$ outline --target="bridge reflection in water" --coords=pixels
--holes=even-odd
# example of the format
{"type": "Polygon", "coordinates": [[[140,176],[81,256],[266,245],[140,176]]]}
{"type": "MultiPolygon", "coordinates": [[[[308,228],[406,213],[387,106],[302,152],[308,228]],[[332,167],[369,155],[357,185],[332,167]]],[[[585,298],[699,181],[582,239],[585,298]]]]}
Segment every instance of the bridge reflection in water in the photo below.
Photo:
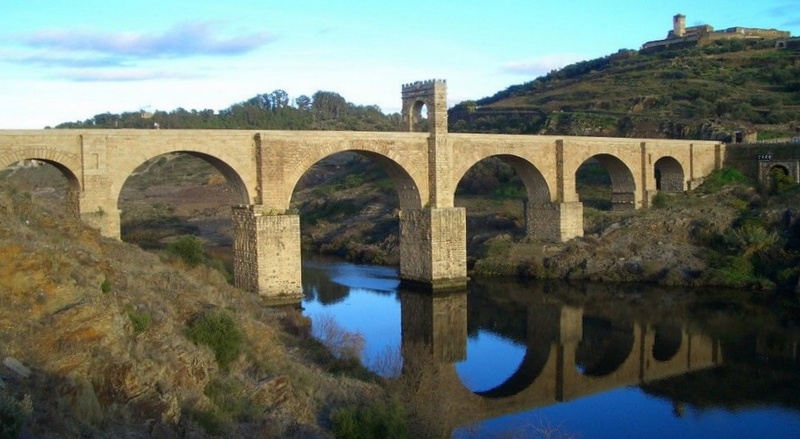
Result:
{"type": "Polygon", "coordinates": [[[408,292],[400,292],[402,316],[402,348],[404,360],[404,375],[413,374],[421,393],[430,399],[426,405],[440,413],[442,422],[447,422],[450,429],[511,413],[520,412],[622,387],[633,386],[719,365],[722,361],[718,341],[699,333],[694,333],[681,323],[673,321],[644,321],[623,316],[607,316],[585,312],[583,308],[544,300],[504,303],[503,307],[511,313],[524,313],[525,328],[507,328],[507,332],[525,347],[525,353],[517,370],[503,382],[488,390],[475,392],[464,386],[455,364],[466,359],[468,326],[468,293],[464,292],[434,295],[408,292]]]}

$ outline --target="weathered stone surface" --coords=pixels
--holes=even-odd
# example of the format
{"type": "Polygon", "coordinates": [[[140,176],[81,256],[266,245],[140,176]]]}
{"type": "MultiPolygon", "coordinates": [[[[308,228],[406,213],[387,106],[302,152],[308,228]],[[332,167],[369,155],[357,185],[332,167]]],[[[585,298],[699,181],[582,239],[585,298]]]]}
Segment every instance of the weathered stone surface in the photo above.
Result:
{"type": "MultiPolygon", "coordinates": [[[[600,161],[611,174],[614,209],[636,209],[648,206],[655,190],[681,191],[721,166],[724,144],[706,141],[553,136],[468,134],[448,134],[446,82],[438,80],[409,83],[402,88],[403,116],[407,131],[413,131],[423,105],[428,108],[429,132],[380,133],[358,132],[211,130],[62,130],[0,131],[0,169],[26,159],[45,160],[58,166],[68,179],[68,209],[107,236],[120,237],[120,213],[117,208],[121,187],[139,165],[160,155],[177,152],[192,154],[209,162],[221,172],[230,185],[239,208],[234,209],[236,251],[235,276],[238,287],[277,299],[299,298],[300,274],[298,216],[285,214],[298,181],[317,161],[339,152],[356,151],[377,162],[392,179],[398,192],[401,211],[453,208],[455,187],[469,169],[481,160],[497,156],[512,165],[522,179],[533,206],[556,206],[529,215],[529,234],[552,240],[565,240],[582,235],[581,208],[574,177],[578,167],[591,158],[600,161]]],[[[402,271],[411,281],[435,284],[457,279],[466,271],[464,229],[466,223],[435,213],[430,220],[437,224],[415,233],[406,228],[406,236],[417,236],[409,242],[401,241],[399,246],[417,257],[400,258],[408,268],[402,271]]]]}

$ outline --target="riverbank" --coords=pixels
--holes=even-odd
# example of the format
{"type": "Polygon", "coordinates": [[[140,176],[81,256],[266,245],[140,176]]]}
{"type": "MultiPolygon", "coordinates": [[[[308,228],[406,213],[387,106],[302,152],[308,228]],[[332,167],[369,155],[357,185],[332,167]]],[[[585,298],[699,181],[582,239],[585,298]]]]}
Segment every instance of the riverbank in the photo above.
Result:
{"type": "Polygon", "coordinates": [[[202,263],[196,265],[182,261],[180,251],[159,256],[129,244],[99,236],[99,232],[34,205],[27,194],[12,192],[0,196],[0,362],[0,417],[3,437],[146,437],[167,438],[190,437],[329,437],[331,411],[338,407],[355,405],[381,397],[381,387],[358,367],[336,358],[310,335],[310,322],[294,310],[266,309],[257,295],[242,292],[230,286],[219,271],[202,263]]]}
{"type": "Polygon", "coordinates": [[[653,208],[627,212],[604,212],[588,209],[585,216],[585,236],[562,244],[548,244],[529,239],[515,239],[509,235],[498,235],[486,242],[486,250],[474,262],[470,272],[480,275],[514,275],[537,278],[554,278],[611,282],[639,282],[681,286],[720,286],[764,290],[794,291],[798,287],[800,238],[800,190],[795,186],[775,195],[759,189],[735,171],[727,170],[713,173],[698,190],[684,193],[661,193],[655,199],[653,208]]]}

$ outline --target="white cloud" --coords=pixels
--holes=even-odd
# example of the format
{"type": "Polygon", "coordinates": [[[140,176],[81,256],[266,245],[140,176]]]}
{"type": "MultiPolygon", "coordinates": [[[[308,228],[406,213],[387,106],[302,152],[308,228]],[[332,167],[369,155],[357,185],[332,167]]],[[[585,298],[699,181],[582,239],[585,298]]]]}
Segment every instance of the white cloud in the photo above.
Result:
{"type": "Polygon", "coordinates": [[[506,64],[502,70],[506,73],[514,74],[537,77],[549,73],[550,71],[558,69],[570,64],[586,59],[586,56],[568,53],[562,54],[557,54],[545,55],[535,59],[523,61],[513,61],[506,64]]]}
{"type": "Polygon", "coordinates": [[[143,58],[147,59],[173,57],[178,58],[196,56],[228,56],[244,54],[257,49],[275,40],[274,36],[267,32],[258,32],[225,37],[219,34],[220,25],[209,22],[190,22],[177,25],[159,34],[127,32],[95,32],[80,30],[48,30],[36,32],[22,37],[21,42],[28,47],[64,51],[74,53],[94,53],[102,55],[130,58],[143,58]]]}

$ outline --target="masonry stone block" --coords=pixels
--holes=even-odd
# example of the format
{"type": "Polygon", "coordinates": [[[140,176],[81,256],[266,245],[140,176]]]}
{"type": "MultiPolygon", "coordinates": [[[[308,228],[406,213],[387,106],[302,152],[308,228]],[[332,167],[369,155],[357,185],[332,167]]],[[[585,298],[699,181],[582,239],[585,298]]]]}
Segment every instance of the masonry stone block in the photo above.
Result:
{"type": "Polygon", "coordinates": [[[527,235],[549,242],[564,242],[575,237],[583,236],[583,204],[579,202],[568,202],[564,203],[554,203],[528,204],[526,209],[527,223],[527,235]]]}
{"type": "Polygon", "coordinates": [[[434,289],[460,288],[464,286],[467,280],[466,265],[466,211],[462,208],[439,208],[435,209],[413,209],[400,211],[400,270],[402,279],[409,282],[429,285],[434,289]]]}
{"type": "Polygon", "coordinates": [[[274,302],[281,301],[294,302],[299,301],[302,295],[299,215],[277,215],[260,205],[240,205],[232,208],[235,235],[234,248],[234,275],[236,287],[248,291],[255,292],[274,302]]]}

